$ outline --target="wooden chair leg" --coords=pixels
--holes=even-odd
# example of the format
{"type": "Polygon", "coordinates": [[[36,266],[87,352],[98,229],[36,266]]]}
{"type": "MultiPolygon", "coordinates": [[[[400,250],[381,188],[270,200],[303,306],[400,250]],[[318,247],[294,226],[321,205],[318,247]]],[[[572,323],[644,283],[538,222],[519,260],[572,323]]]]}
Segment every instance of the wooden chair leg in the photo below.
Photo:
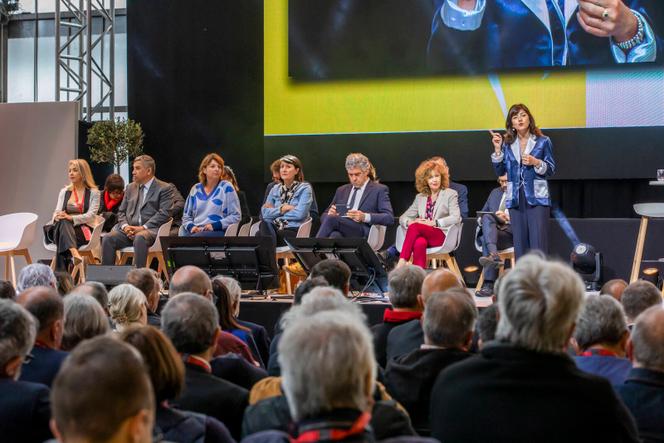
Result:
{"type": "Polygon", "coordinates": [[[642,260],[643,250],[648,223],[648,217],[642,217],[636,244],[635,252],[630,280],[630,283],[636,281],[638,278],[642,260]]]}
{"type": "Polygon", "coordinates": [[[24,257],[27,263],[28,264],[32,264],[32,262],[30,254],[28,249],[24,249],[22,254],[24,257]]]}
{"type": "Polygon", "coordinates": [[[13,253],[9,255],[9,256],[11,272],[11,280],[14,286],[16,287],[16,275],[15,262],[13,253]]]}
{"type": "Polygon", "coordinates": [[[9,255],[4,255],[5,261],[5,280],[9,281],[10,279],[10,272],[9,255]]]}
{"type": "Polygon", "coordinates": [[[476,291],[478,291],[481,289],[484,282],[484,280],[483,269],[480,269],[480,276],[476,287],[476,291]]]}
{"type": "Polygon", "coordinates": [[[163,275],[164,280],[169,281],[169,278],[167,268],[163,254],[157,254],[156,257],[158,261],[158,274],[162,277],[163,275]]]}

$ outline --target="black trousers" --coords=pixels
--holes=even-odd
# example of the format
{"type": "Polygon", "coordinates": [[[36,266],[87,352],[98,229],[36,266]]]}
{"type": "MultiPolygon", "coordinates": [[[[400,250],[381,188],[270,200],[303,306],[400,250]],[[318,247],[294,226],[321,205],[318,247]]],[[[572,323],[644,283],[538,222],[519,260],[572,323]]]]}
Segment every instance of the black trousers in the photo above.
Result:
{"type": "Polygon", "coordinates": [[[275,225],[271,222],[261,221],[259,228],[259,235],[263,237],[269,237],[273,240],[273,244],[275,247],[286,246],[284,238],[289,237],[296,237],[297,235],[298,228],[294,227],[281,229],[277,229],[275,225]]]}
{"type": "Polygon", "coordinates": [[[71,254],[69,250],[72,248],[77,248],[87,243],[84,235],[81,226],[74,226],[72,221],[66,220],[59,220],[54,224],[53,233],[54,244],[57,246],[55,268],[58,271],[66,271],[70,262],[71,254]]]}

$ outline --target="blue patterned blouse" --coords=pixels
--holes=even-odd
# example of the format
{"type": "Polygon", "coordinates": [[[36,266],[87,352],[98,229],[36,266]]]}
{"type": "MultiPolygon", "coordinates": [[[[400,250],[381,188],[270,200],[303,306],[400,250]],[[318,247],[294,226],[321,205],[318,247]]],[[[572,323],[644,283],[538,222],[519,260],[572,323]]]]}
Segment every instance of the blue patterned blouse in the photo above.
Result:
{"type": "Polygon", "coordinates": [[[184,209],[182,225],[185,230],[190,233],[193,226],[203,226],[210,223],[215,231],[225,230],[229,225],[239,222],[241,218],[241,211],[238,196],[230,182],[222,180],[210,194],[206,194],[203,184],[199,183],[193,186],[187,198],[184,209]]]}

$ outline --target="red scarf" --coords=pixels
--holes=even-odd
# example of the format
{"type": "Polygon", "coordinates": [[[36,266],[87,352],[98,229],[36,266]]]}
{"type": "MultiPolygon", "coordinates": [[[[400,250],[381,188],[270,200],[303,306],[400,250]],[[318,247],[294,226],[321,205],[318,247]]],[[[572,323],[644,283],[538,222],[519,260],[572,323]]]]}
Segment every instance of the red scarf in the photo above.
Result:
{"type": "Polygon", "coordinates": [[[325,440],[331,440],[336,441],[343,440],[351,436],[360,434],[364,432],[370,421],[371,417],[370,413],[364,412],[360,416],[353,424],[350,429],[330,429],[305,431],[301,433],[297,439],[289,439],[293,442],[300,443],[318,442],[325,436],[325,440]]]}
{"type": "Polygon", "coordinates": [[[104,191],[104,200],[105,206],[108,211],[112,211],[113,207],[114,207],[120,203],[121,203],[122,199],[122,198],[117,199],[113,199],[110,197],[110,193],[108,191],[104,191]]]}
{"type": "Polygon", "coordinates": [[[383,322],[388,323],[399,323],[416,319],[420,319],[423,313],[419,311],[395,311],[391,309],[385,309],[384,314],[383,322]]]}

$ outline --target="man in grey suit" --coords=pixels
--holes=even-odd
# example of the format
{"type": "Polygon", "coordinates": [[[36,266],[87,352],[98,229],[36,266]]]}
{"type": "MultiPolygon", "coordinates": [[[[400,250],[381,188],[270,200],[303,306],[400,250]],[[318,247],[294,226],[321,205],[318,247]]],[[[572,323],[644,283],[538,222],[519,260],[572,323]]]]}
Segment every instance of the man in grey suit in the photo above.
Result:
{"type": "Polygon", "coordinates": [[[141,155],[134,160],[132,173],[133,181],[126,189],[124,198],[118,211],[118,222],[108,235],[104,237],[102,244],[102,264],[111,265],[115,263],[116,251],[125,247],[134,246],[134,265],[141,268],[146,266],[148,248],[154,243],[159,227],[171,217],[170,212],[173,201],[173,194],[171,186],[167,183],[155,178],[155,162],[153,158],[147,155],[141,155]]]}

